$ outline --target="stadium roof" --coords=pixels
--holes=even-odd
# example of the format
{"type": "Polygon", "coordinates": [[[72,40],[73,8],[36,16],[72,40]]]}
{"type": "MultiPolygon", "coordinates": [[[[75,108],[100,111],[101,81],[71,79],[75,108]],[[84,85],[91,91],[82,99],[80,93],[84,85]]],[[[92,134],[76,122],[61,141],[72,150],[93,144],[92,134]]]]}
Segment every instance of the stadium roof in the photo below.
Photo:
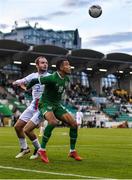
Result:
{"type": "Polygon", "coordinates": [[[29,49],[29,45],[25,44],[24,43],[12,40],[0,40],[0,49],[14,50],[27,51],[29,49]]]}
{"type": "Polygon", "coordinates": [[[29,49],[29,45],[25,44],[24,43],[12,40],[0,40],[0,56],[12,54],[14,54],[19,51],[27,51],[29,49]]]}
{"type": "Polygon", "coordinates": [[[94,50],[86,49],[79,49],[71,51],[71,53],[69,57],[71,58],[71,62],[72,61],[78,64],[78,63],[80,64],[87,63],[89,64],[93,61],[97,63],[98,61],[104,57],[104,54],[100,52],[94,50]]]}
{"type": "Polygon", "coordinates": [[[102,59],[104,56],[104,54],[100,52],[94,50],[86,49],[77,49],[79,50],[74,50],[71,52],[71,56],[77,57],[81,57],[86,58],[84,57],[91,59],[89,58],[93,58],[102,59]]]}
{"type": "MultiPolygon", "coordinates": [[[[95,71],[100,68],[104,68],[109,70],[108,71],[109,73],[113,73],[117,71],[118,70],[127,70],[131,68],[132,66],[132,55],[117,52],[115,53],[106,54],[106,55],[100,52],[94,50],[88,49],[84,49],[70,50],[70,51],[61,47],[50,45],[48,45],[30,46],[21,42],[16,41],[12,40],[0,40],[0,64],[3,65],[9,64],[10,60],[12,59],[11,64],[14,60],[21,61],[23,65],[26,61],[26,65],[34,61],[37,56],[44,56],[48,59],[49,63],[50,66],[54,63],[52,60],[53,57],[60,56],[60,55],[64,56],[68,54],[69,54],[69,59],[72,66],[75,66],[76,71],[80,70],[83,70],[89,67],[94,69],[95,71]],[[8,60],[4,61],[8,56],[8,60]]],[[[24,64],[25,69],[27,67],[24,64]]]]}
{"type": "Polygon", "coordinates": [[[33,50],[32,51],[32,52],[43,53],[48,56],[52,56],[65,55],[68,53],[68,50],[61,47],[50,45],[40,45],[38,46],[34,46],[33,50]]]}
{"type": "Polygon", "coordinates": [[[111,60],[121,61],[125,62],[123,61],[128,62],[126,61],[130,62],[128,61],[132,62],[132,56],[128,54],[122,53],[109,53],[111,54],[107,54],[106,59],[111,60]]]}

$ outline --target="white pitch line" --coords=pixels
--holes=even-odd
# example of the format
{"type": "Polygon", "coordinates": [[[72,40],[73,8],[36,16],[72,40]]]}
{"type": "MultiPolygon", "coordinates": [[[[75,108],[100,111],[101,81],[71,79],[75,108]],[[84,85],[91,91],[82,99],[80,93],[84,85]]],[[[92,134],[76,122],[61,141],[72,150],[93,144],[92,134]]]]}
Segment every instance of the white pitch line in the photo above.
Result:
{"type": "Polygon", "coordinates": [[[48,174],[56,175],[65,176],[69,176],[82,178],[93,179],[108,179],[113,180],[115,179],[107,178],[100,177],[88,176],[74,174],[70,174],[62,173],[52,172],[44,171],[36,170],[28,169],[20,168],[12,167],[0,166],[1,169],[15,170],[18,171],[31,172],[35,173],[48,174]]]}
{"type": "MultiPolygon", "coordinates": [[[[0,148],[11,148],[20,147],[18,145],[0,145],[0,148]]],[[[100,145],[98,145],[94,146],[96,145],[92,145],[88,144],[90,145],[79,145],[79,147],[88,147],[99,148],[103,146],[100,145]]],[[[48,148],[54,148],[57,147],[55,148],[60,147],[69,147],[69,145],[48,145],[48,148]]],[[[115,145],[108,145],[110,144],[106,145],[103,147],[107,147],[111,146],[115,147],[117,145],[113,144],[115,145]]],[[[132,146],[131,142],[130,144],[126,145],[128,146],[132,146]]],[[[121,144],[116,144],[119,145],[121,144]]]]}

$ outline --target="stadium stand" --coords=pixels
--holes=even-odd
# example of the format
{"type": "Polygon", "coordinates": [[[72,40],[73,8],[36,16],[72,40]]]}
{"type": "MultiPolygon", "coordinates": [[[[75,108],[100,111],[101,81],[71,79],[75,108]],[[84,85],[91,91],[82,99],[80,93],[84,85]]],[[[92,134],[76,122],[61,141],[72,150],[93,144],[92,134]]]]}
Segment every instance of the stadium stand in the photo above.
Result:
{"type": "MultiPolygon", "coordinates": [[[[68,57],[72,67],[71,84],[67,91],[64,97],[64,103],[67,109],[75,115],[78,108],[84,113],[84,117],[82,126],[87,127],[106,127],[105,124],[117,122],[117,123],[127,121],[131,124],[132,120],[132,100],[131,96],[132,91],[130,86],[131,76],[130,72],[131,70],[129,66],[132,62],[132,56],[127,54],[119,53],[113,53],[105,55],[103,53],[88,49],[82,49],[70,50],[55,46],[51,45],[45,45],[33,46],[31,49],[31,46],[23,43],[12,40],[0,40],[0,77],[1,75],[0,84],[0,105],[7,109],[8,114],[1,114],[5,111],[0,110],[1,116],[9,117],[13,119],[12,126],[17,118],[30,102],[31,99],[30,92],[25,92],[18,88],[12,86],[12,81],[16,79],[20,78],[34,71],[35,70],[34,66],[29,65],[34,62],[35,58],[40,55],[44,55],[48,59],[49,63],[49,69],[52,73],[54,70],[54,66],[55,62],[52,58],[61,55],[65,56],[65,55],[69,54],[68,57]],[[101,86],[100,80],[109,74],[114,74],[117,78],[116,87],[114,83],[101,86]],[[85,74],[87,81],[82,78],[81,71],[85,74]],[[100,69],[107,69],[107,72],[101,72],[100,69]],[[20,64],[16,65],[14,61],[22,62],[20,64]],[[120,70],[124,71],[124,74],[120,74],[119,71],[120,70]],[[123,75],[127,76],[127,78],[124,82],[124,77],[123,75]],[[91,67],[91,70],[87,69],[91,67]]],[[[107,127],[111,127],[111,125],[107,127]]]]}

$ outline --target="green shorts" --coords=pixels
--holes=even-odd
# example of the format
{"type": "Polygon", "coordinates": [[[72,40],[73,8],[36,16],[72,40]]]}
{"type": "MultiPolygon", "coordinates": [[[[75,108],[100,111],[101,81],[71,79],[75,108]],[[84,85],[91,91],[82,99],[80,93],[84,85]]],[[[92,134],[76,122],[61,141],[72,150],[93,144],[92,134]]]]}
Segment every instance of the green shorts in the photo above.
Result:
{"type": "Polygon", "coordinates": [[[39,111],[42,113],[40,114],[44,116],[46,112],[53,112],[57,119],[58,117],[58,119],[61,118],[65,113],[69,113],[68,112],[65,107],[64,107],[60,104],[54,104],[47,102],[42,103],[44,104],[40,103],[39,104],[39,111]]]}

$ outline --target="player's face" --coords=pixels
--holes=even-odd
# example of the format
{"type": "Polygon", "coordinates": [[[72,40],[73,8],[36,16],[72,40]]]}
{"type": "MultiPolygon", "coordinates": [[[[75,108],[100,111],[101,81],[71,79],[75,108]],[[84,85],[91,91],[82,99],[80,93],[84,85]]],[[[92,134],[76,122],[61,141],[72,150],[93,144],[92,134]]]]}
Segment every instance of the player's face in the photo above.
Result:
{"type": "Polygon", "coordinates": [[[68,60],[66,60],[65,62],[64,60],[62,67],[62,71],[66,74],[70,74],[71,72],[71,67],[68,60]]]}
{"type": "Polygon", "coordinates": [[[48,61],[44,58],[40,58],[39,61],[38,65],[36,65],[36,66],[38,70],[39,71],[43,71],[41,72],[47,71],[48,67],[48,61]]]}

